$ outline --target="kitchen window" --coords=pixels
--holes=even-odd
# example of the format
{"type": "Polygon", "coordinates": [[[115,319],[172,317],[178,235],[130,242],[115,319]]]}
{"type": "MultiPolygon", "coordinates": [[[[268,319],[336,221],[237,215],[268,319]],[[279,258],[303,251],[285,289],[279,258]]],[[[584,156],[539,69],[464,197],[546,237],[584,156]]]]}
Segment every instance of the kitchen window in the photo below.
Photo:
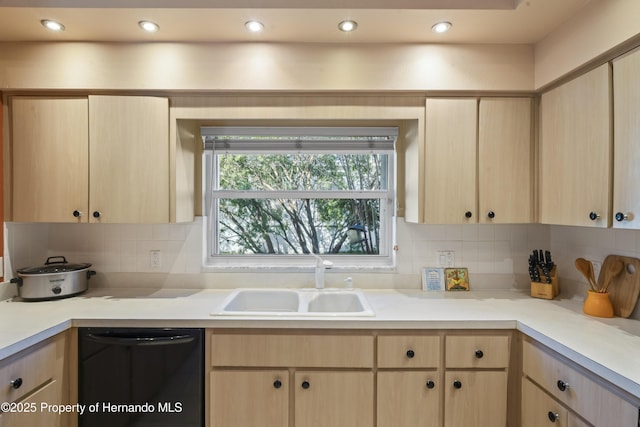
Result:
{"type": "Polygon", "coordinates": [[[388,127],[202,127],[201,134],[205,144],[206,178],[205,206],[206,214],[207,265],[215,267],[307,267],[314,264],[311,253],[332,261],[336,268],[345,267],[358,268],[392,266],[395,204],[395,163],[394,148],[398,128],[388,127]]]}

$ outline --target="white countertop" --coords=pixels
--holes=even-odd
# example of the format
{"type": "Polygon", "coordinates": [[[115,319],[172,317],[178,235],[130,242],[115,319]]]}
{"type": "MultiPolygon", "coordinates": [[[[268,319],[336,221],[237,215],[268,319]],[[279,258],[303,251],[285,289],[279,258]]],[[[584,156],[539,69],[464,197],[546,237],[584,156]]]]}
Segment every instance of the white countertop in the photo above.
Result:
{"type": "Polygon", "coordinates": [[[532,298],[523,292],[513,291],[484,291],[425,293],[420,291],[368,290],[363,291],[375,313],[376,317],[259,317],[255,316],[229,317],[212,316],[229,294],[230,290],[139,289],[94,289],[78,297],[44,302],[21,302],[10,300],[0,302],[0,360],[73,326],[143,326],[227,328],[232,327],[262,328],[437,329],[516,329],[550,347],[640,399],[640,321],[619,318],[609,319],[594,318],[583,314],[581,300],[545,300],[532,298]]]}

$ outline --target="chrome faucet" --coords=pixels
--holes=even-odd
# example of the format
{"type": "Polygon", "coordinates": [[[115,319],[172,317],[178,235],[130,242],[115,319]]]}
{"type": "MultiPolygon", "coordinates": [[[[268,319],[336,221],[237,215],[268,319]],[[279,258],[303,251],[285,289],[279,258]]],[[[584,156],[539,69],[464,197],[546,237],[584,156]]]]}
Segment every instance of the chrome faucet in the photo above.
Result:
{"type": "Polygon", "coordinates": [[[315,285],[316,289],[324,289],[324,284],[325,270],[330,269],[333,265],[332,261],[324,260],[321,257],[314,253],[309,253],[316,259],[315,272],[315,285]]]}

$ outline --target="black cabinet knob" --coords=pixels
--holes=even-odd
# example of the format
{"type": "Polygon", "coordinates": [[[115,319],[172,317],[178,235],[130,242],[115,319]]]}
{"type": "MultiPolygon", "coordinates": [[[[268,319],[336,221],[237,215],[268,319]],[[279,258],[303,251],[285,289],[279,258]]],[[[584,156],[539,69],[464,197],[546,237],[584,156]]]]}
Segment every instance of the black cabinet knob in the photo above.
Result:
{"type": "Polygon", "coordinates": [[[488,218],[492,219],[495,218],[495,212],[493,211],[489,211],[487,215],[488,217],[488,218]]]}
{"type": "Polygon", "coordinates": [[[23,382],[22,378],[19,377],[14,380],[10,381],[10,384],[13,389],[19,389],[23,383],[23,382]]]}
{"type": "Polygon", "coordinates": [[[615,217],[616,221],[621,222],[627,220],[629,220],[629,215],[621,212],[617,212],[615,215],[615,217]]]}
{"type": "Polygon", "coordinates": [[[309,389],[310,387],[310,383],[306,380],[304,381],[303,381],[301,385],[303,389],[309,389]]]}
{"type": "Polygon", "coordinates": [[[435,386],[435,385],[434,381],[430,380],[429,379],[426,383],[426,387],[429,389],[433,389],[435,386]]]}
{"type": "Polygon", "coordinates": [[[92,215],[93,217],[97,219],[98,218],[100,218],[101,214],[99,211],[94,211],[92,215]]]}
{"type": "Polygon", "coordinates": [[[276,380],[275,380],[273,384],[274,388],[278,389],[282,387],[282,382],[278,379],[276,380]]]}
{"type": "Polygon", "coordinates": [[[457,389],[461,389],[462,388],[462,384],[461,381],[457,380],[456,379],[453,383],[453,387],[457,389]]]}
{"type": "Polygon", "coordinates": [[[482,350],[479,349],[475,351],[475,356],[478,360],[479,359],[483,358],[484,354],[482,350]]]}
{"type": "Polygon", "coordinates": [[[78,218],[82,216],[82,213],[80,211],[76,210],[73,211],[73,216],[76,218],[78,218]]]}
{"type": "Polygon", "coordinates": [[[465,211],[465,217],[468,219],[472,217],[472,213],[471,211],[467,211],[466,213],[465,211]]]}
{"type": "Polygon", "coordinates": [[[595,212],[590,212],[589,215],[590,220],[595,221],[600,218],[600,215],[595,212]]]}
{"type": "Polygon", "coordinates": [[[570,388],[569,384],[561,380],[558,380],[557,383],[557,387],[559,390],[564,392],[565,391],[569,388],[570,388]]]}
{"type": "Polygon", "coordinates": [[[553,423],[555,423],[558,418],[559,418],[559,414],[551,411],[549,411],[548,414],[548,419],[553,423]]]}
{"type": "Polygon", "coordinates": [[[406,354],[407,358],[411,358],[410,359],[414,357],[415,356],[415,352],[414,351],[410,349],[411,350],[407,350],[406,354]]]}

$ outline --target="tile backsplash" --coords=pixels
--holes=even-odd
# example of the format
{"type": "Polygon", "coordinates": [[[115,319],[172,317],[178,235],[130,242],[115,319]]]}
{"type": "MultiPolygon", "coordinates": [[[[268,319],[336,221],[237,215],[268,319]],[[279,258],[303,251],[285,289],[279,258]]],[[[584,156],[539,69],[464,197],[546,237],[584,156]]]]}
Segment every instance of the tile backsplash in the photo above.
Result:
{"type": "MultiPolygon", "coordinates": [[[[6,257],[5,266],[10,272],[22,267],[42,264],[48,256],[64,255],[69,261],[93,263],[92,268],[100,273],[92,284],[108,285],[113,282],[99,278],[120,273],[135,273],[138,279],[156,273],[154,280],[161,280],[164,286],[236,287],[239,280],[249,278],[251,273],[201,273],[201,261],[203,257],[202,217],[192,223],[156,225],[110,224],[44,224],[6,223],[6,257]],[[160,250],[162,264],[157,268],[150,267],[150,250],[160,250]]],[[[455,266],[469,268],[472,288],[481,289],[510,288],[516,286],[526,286],[527,257],[532,248],[549,248],[549,227],[544,225],[422,225],[406,223],[401,217],[397,222],[397,268],[392,272],[379,273],[363,272],[349,273],[359,287],[387,288],[421,288],[420,274],[422,267],[436,266],[437,250],[450,250],[455,252],[455,266]]],[[[282,282],[284,273],[261,274],[261,283],[282,282]]],[[[333,271],[326,276],[330,287],[333,277],[337,287],[342,280],[340,271],[333,271]]],[[[288,285],[295,281],[310,275],[305,273],[286,273],[288,285]]]]}
{"type": "MultiPolygon", "coordinates": [[[[406,223],[402,217],[397,222],[397,267],[394,272],[376,273],[366,271],[346,274],[334,271],[327,275],[327,286],[340,286],[344,276],[353,276],[355,285],[364,288],[398,288],[419,289],[421,285],[420,274],[422,267],[435,266],[438,250],[452,250],[455,254],[455,266],[469,268],[472,289],[493,289],[528,288],[527,259],[532,249],[550,249],[559,268],[562,295],[582,297],[587,286],[572,264],[577,256],[601,262],[610,253],[640,257],[640,231],[541,225],[422,225],[406,223]]],[[[256,277],[263,286],[310,286],[313,280],[311,273],[249,273],[227,272],[202,273],[200,268],[203,255],[202,217],[191,223],[158,225],[108,224],[42,224],[6,223],[5,264],[9,276],[18,268],[41,264],[49,256],[64,255],[70,261],[91,263],[98,274],[91,282],[91,286],[119,286],[122,280],[133,279],[143,286],[232,288],[244,283],[256,283],[256,277]],[[161,267],[150,268],[150,250],[159,250],[161,254],[161,267]]]]}

